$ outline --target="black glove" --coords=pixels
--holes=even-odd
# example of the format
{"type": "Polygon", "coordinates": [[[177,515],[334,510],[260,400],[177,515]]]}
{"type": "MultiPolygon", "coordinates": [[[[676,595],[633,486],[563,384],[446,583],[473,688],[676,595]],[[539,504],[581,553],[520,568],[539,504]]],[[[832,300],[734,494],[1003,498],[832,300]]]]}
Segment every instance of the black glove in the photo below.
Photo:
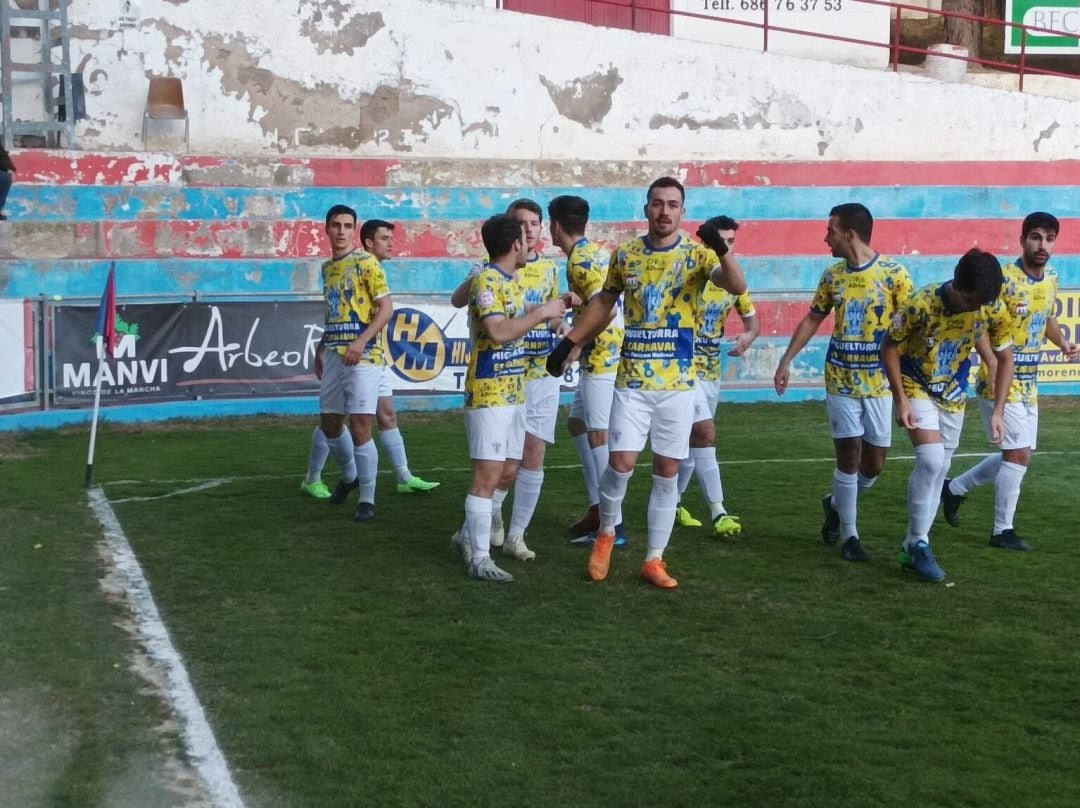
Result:
{"type": "Polygon", "coordinates": [[[546,369],[549,374],[554,377],[560,377],[563,373],[563,366],[570,353],[577,344],[568,337],[564,337],[556,347],[549,355],[546,361],[546,369]]]}
{"type": "Polygon", "coordinates": [[[719,224],[720,217],[714,217],[705,221],[698,229],[696,233],[697,237],[707,246],[714,250],[718,256],[724,256],[728,251],[728,245],[721,236],[719,224]]]}

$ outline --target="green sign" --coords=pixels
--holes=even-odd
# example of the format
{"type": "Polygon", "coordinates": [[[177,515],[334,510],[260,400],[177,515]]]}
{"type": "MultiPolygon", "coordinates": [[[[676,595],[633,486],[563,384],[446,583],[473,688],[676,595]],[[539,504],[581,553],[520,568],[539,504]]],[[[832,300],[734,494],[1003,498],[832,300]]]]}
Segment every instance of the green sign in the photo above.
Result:
{"type": "MultiPolygon", "coordinates": [[[[1059,34],[1042,33],[1027,31],[1024,51],[1029,54],[1080,54],[1080,0],[1006,0],[1006,21],[1054,31],[1059,34]]],[[[1020,54],[1024,33],[1023,29],[1008,27],[1005,41],[1005,54],[1020,54]]]]}

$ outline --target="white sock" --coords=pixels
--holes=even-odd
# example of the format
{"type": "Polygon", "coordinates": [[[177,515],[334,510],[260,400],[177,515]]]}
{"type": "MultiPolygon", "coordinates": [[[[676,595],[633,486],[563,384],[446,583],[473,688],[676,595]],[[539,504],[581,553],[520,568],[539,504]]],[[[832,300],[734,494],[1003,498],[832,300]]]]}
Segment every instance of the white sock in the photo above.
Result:
{"type": "Polygon", "coordinates": [[[648,542],[646,561],[661,557],[668,543],[673,528],[678,500],[677,478],[653,475],[653,483],[648,505],[647,518],[648,542]]]}
{"type": "Polygon", "coordinates": [[[514,499],[509,530],[509,534],[517,536],[524,536],[534,513],[539,499],[544,478],[544,470],[535,471],[521,467],[518,472],[514,490],[514,499]]]}
{"type": "Polygon", "coordinates": [[[690,456],[693,460],[695,470],[701,490],[710,507],[712,520],[725,512],[723,504],[724,497],[720,469],[717,461],[715,447],[690,448],[690,456]]]}
{"type": "Polygon", "coordinates": [[[695,463],[692,448],[690,455],[682,460],[680,462],[678,473],[678,491],[680,498],[685,492],[695,469],[695,463]]]}
{"type": "Polygon", "coordinates": [[[975,487],[988,484],[995,481],[1003,461],[1002,453],[998,452],[987,456],[977,464],[951,480],[949,491],[956,495],[965,495],[975,487]]]}
{"type": "Polygon", "coordinates": [[[590,448],[596,477],[596,499],[590,501],[590,504],[599,504],[600,500],[600,479],[603,472],[608,466],[609,460],[609,449],[607,444],[590,448]]]}
{"type": "Polygon", "coordinates": [[[498,511],[501,516],[502,506],[509,493],[509,489],[503,489],[495,488],[492,499],[492,512],[498,511]]]}
{"type": "Polygon", "coordinates": [[[860,495],[865,491],[872,487],[876,482],[878,478],[876,477],[871,477],[865,476],[861,471],[857,473],[858,481],[857,480],[858,494],[860,495]]]}
{"type": "Polygon", "coordinates": [[[330,452],[330,446],[325,434],[320,427],[316,426],[312,435],[308,470],[304,482],[311,484],[321,479],[321,474],[330,452]]]}
{"type": "Polygon", "coordinates": [[[470,494],[466,496],[465,503],[466,523],[473,553],[472,561],[473,565],[490,556],[490,537],[492,506],[492,500],[470,494]]]}
{"type": "Polygon", "coordinates": [[[941,443],[932,443],[915,446],[916,463],[908,482],[909,526],[904,545],[910,549],[919,541],[929,541],[929,532],[936,514],[944,468],[945,450],[941,443]]]}
{"type": "Polygon", "coordinates": [[[851,537],[858,537],[857,524],[858,473],[846,473],[835,467],[834,472],[834,487],[832,503],[839,517],[840,523],[840,540],[845,541],[851,537]]]}
{"type": "Polygon", "coordinates": [[[1026,466],[1010,462],[1002,461],[995,482],[995,510],[993,534],[998,534],[1015,526],[1013,522],[1018,501],[1022,481],[1027,470],[1026,466]]]}
{"type": "Polygon", "coordinates": [[[380,430],[378,434],[382,446],[388,455],[398,481],[403,484],[408,482],[413,476],[409,468],[404,442],[399,429],[395,428],[391,430],[380,430]]]}
{"type": "Polygon", "coordinates": [[[590,506],[598,504],[598,476],[593,453],[588,441],[588,433],[583,433],[572,438],[582,466],[582,473],[590,506]]]}
{"type": "Polygon", "coordinates": [[[633,471],[623,473],[615,471],[609,464],[604,469],[600,477],[600,527],[602,532],[612,533],[616,525],[621,523],[621,507],[628,483],[633,474],[633,471]]]}
{"type": "Polygon", "coordinates": [[[359,502],[365,502],[374,504],[377,473],[378,469],[378,452],[375,442],[370,439],[362,445],[355,447],[354,454],[359,482],[359,502]]]}
{"type": "Polygon", "coordinates": [[[350,432],[346,428],[337,438],[327,438],[331,454],[341,469],[341,479],[347,482],[351,482],[357,478],[357,469],[355,461],[355,449],[350,432]]]}

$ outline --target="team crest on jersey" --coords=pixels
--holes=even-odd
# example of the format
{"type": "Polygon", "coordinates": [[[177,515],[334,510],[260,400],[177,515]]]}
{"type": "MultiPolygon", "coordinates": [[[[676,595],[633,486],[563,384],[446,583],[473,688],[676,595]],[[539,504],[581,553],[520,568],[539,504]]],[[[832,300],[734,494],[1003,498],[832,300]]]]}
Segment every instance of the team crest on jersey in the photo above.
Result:
{"type": "Polygon", "coordinates": [[[1016,311],[1017,315],[1022,317],[1027,315],[1029,312],[1029,306],[1025,303],[1020,303],[1017,307],[1016,311]]]}
{"type": "Polygon", "coordinates": [[[479,295],[478,302],[479,306],[483,307],[487,307],[492,305],[494,301],[494,296],[493,292],[489,290],[485,290],[479,295]]]}
{"type": "Polygon", "coordinates": [[[636,290],[639,284],[639,279],[637,275],[632,274],[628,274],[625,278],[625,285],[626,289],[631,290],[636,290]]]}

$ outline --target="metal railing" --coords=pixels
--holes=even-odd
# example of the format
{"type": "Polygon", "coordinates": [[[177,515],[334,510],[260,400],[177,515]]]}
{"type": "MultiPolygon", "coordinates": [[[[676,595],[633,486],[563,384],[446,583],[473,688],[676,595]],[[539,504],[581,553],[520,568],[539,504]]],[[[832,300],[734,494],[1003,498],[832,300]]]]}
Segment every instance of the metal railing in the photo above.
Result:
{"type": "MultiPolygon", "coordinates": [[[[770,22],[770,6],[774,12],[786,9],[791,0],[752,0],[755,6],[760,6],[762,17],[760,22],[715,15],[646,6],[639,0],[587,0],[593,4],[626,9],[630,12],[630,30],[637,30],[638,14],[665,15],[670,19],[677,18],[706,21],[721,25],[733,25],[757,29],[762,31],[762,52],[769,52],[769,33],[780,33],[834,41],[889,50],[889,68],[895,72],[899,70],[901,54],[920,54],[971,63],[1018,75],[1018,89],[1023,92],[1025,75],[1050,76],[1075,80],[1080,79],[1080,74],[1064,72],[1030,66],[1027,62],[1031,55],[1028,50],[1031,35],[1062,37],[1075,40],[1080,34],[981,16],[883,0],[845,0],[850,3],[887,7],[894,10],[889,43],[777,25],[770,22]],[[1020,30],[1020,49],[1016,63],[995,59],[986,59],[973,54],[964,55],[937,51],[901,44],[901,15],[903,11],[913,11],[936,17],[974,22],[984,26],[1002,28],[1006,43],[1012,30],[1020,30]]],[[[504,0],[498,0],[498,8],[504,7],[504,0]]]]}

